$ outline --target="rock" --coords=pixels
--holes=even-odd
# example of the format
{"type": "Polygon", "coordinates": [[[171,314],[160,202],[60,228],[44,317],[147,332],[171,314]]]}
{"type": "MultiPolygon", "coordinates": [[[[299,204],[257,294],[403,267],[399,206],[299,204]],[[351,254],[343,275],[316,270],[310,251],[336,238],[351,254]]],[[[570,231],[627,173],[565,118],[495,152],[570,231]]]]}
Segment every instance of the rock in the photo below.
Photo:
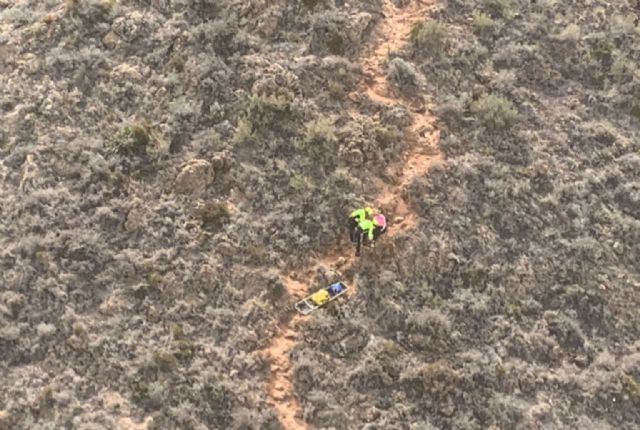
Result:
{"type": "Polygon", "coordinates": [[[177,176],[175,182],[175,192],[183,194],[201,194],[213,180],[213,169],[211,163],[205,160],[197,159],[189,162],[185,165],[177,176]]]}
{"type": "Polygon", "coordinates": [[[269,14],[269,15],[261,19],[257,26],[258,33],[268,38],[273,37],[276,33],[277,35],[279,16],[275,14],[269,14]]]}
{"type": "Polygon", "coordinates": [[[127,216],[124,226],[127,231],[131,231],[138,228],[144,224],[145,217],[145,213],[144,209],[140,208],[135,208],[130,210],[127,216]]]}
{"type": "Polygon", "coordinates": [[[136,423],[130,418],[126,417],[122,417],[117,420],[118,429],[127,430],[148,430],[149,428],[153,428],[153,422],[154,422],[152,417],[148,417],[141,423],[136,423]]]}
{"type": "Polygon", "coordinates": [[[24,295],[12,291],[8,291],[0,294],[0,301],[4,302],[11,312],[14,318],[17,317],[20,311],[24,306],[26,302],[26,299],[24,295]]]}
{"type": "Polygon", "coordinates": [[[321,55],[325,54],[342,55],[348,55],[356,53],[362,41],[363,35],[372,20],[371,14],[364,12],[349,16],[345,14],[341,14],[331,11],[318,14],[315,18],[311,32],[311,39],[308,45],[312,53],[321,55]]]}
{"type": "Polygon", "coordinates": [[[10,424],[11,416],[8,411],[0,411],[0,429],[8,429],[10,428],[10,424]]]}
{"type": "Polygon", "coordinates": [[[40,336],[45,337],[49,336],[57,331],[56,326],[52,324],[46,323],[41,323],[37,325],[36,330],[40,336]]]}
{"type": "Polygon", "coordinates": [[[102,399],[102,405],[107,411],[114,412],[125,415],[129,415],[129,408],[128,401],[121,396],[118,392],[112,391],[107,391],[102,394],[101,401],[102,399]]]}
{"type": "Polygon", "coordinates": [[[118,48],[122,43],[119,37],[112,31],[110,31],[103,37],[102,41],[105,46],[106,47],[111,50],[118,48]]]}
{"type": "Polygon", "coordinates": [[[439,412],[446,417],[452,417],[456,410],[456,406],[451,396],[447,396],[447,397],[439,406],[439,412]]]}
{"type": "Polygon", "coordinates": [[[360,165],[364,163],[364,156],[362,152],[358,149],[352,149],[347,153],[345,158],[349,163],[353,164],[360,165]]]}
{"type": "Polygon", "coordinates": [[[388,78],[398,86],[403,91],[409,93],[409,92],[414,93],[426,84],[426,79],[416,68],[413,64],[406,61],[400,58],[394,58],[389,62],[388,71],[388,78]]]}
{"type": "Polygon", "coordinates": [[[397,128],[401,129],[411,124],[411,117],[406,107],[402,106],[393,106],[392,108],[388,109],[383,112],[381,117],[383,124],[396,126],[397,128]]]}
{"type": "Polygon", "coordinates": [[[0,339],[7,341],[13,341],[17,340],[20,336],[20,331],[19,327],[15,326],[8,326],[1,329],[0,330],[0,339]]]}

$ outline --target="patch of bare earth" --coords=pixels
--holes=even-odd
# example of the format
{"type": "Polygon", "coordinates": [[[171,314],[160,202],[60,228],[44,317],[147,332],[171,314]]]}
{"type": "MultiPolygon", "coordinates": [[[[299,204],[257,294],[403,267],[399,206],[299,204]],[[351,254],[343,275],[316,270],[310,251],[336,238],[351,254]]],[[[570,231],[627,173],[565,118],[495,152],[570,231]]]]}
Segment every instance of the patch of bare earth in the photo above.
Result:
{"type": "MultiPolygon", "coordinates": [[[[376,206],[390,216],[390,235],[415,227],[417,218],[406,199],[406,187],[415,176],[425,175],[431,164],[442,157],[439,150],[439,132],[433,128],[434,119],[426,107],[394,92],[387,83],[386,63],[389,52],[401,49],[407,42],[412,26],[426,17],[432,2],[414,1],[403,8],[398,8],[389,0],[385,0],[384,19],[378,25],[377,37],[361,59],[366,78],[361,86],[360,93],[381,104],[405,106],[411,113],[411,125],[406,132],[404,138],[407,143],[407,149],[401,156],[401,160],[389,166],[388,175],[392,180],[391,184],[379,179],[377,185],[379,192],[375,199],[376,206]]],[[[279,332],[264,350],[271,358],[271,378],[268,385],[268,397],[276,410],[283,429],[311,429],[302,419],[301,407],[296,397],[290,375],[291,368],[289,352],[296,342],[296,325],[300,319],[300,315],[294,315],[279,325],[279,332]]],[[[323,266],[335,270],[349,268],[356,261],[350,249],[340,252],[328,252],[314,260],[308,267],[298,271],[310,277],[318,266],[323,266]]],[[[282,280],[292,298],[302,298],[308,293],[307,286],[283,273],[282,280]]]]}

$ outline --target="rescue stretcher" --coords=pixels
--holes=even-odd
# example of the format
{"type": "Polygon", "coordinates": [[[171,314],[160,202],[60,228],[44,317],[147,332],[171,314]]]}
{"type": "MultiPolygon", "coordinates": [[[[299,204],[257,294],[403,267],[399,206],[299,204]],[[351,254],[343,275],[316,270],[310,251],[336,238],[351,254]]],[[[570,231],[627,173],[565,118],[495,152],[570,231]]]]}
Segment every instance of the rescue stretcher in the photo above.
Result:
{"type": "Polygon", "coordinates": [[[295,308],[300,314],[307,315],[341,296],[347,292],[347,288],[345,284],[341,282],[337,282],[321,289],[299,301],[294,306],[295,308]]]}

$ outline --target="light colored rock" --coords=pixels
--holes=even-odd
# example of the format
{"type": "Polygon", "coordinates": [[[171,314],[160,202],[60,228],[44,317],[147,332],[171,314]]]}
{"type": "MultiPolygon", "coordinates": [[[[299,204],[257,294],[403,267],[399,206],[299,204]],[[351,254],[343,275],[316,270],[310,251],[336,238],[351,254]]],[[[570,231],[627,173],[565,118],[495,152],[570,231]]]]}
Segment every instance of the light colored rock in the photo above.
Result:
{"type": "Polygon", "coordinates": [[[39,335],[44,337],[49,336],[56,332],[57,329],[56,329],[55,325],[48,323],[41,323],[36,326],[36,331],[37,331],[39,335]]]}
{"type": "Polygon", "coordinates": [[[104,409],[110,412],[115,412],[121,415],[129,415],[130,409],[128,401],[124,398],[117,392],[113,391],[105,391],[101,397],[102,405],[104,409]]]}
{"type": "Polygon", "coordinates": [[[140,208],[135,208],[130,210],[127,216],[124,226],[127,231],[131,231],[136,229],[143,225],[145,220],[145,215],[146,213],[144,209],[140,208]]]}
{"type": "Polygon", "coordinates": [[[198,194],[203,192],[213,179],[213,170],[211,165],[208,161],[200,159],[196,159],[189,162],[182,168],[175,181],[175,190],[177,193],[188,194],[198,194]]]}
{"type": "Polygon", "coordinates": [[[120,417],[117,421],[118,428],[122,430],[148,430],[153,424],[153,417],[147,417],[142,423],[138,423],[134,422],[131,418],[127,417],[120,417]]]}
{"type": "Polygon", "coordinates": [[[15,326],[8,326],[1,329],[0,330],[0,339],[7,341],[12,341],[17,340],[20,336],[20,331],[19,327],[15,326]]]}

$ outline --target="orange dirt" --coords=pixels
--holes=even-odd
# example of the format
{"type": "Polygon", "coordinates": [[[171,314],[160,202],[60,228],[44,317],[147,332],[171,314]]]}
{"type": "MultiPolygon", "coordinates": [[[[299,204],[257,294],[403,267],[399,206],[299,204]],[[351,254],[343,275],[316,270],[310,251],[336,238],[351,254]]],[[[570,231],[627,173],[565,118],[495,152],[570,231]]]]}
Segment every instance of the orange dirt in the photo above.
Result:
{"type": "MultiPolygon", "coordinates": [[[[411,113],[412,123],[404,136],[408,149],[401,155],[401,161],[391,165],[388,170],[389,176],[395,179],[392,185],[381,180],[376,184],[379,192],[375,200],[378,209],[389,215],[389,236],[415,227],[417,219],[406,200],[406,187],[413,178],[426,173],[433,162],[442,158],[439,149],[439,131],[432,129],[434,120],[424,105],[415,107],[415,101],[395,94],[387,84],[385,64],[389,53],[401,49],[407,42],[412,26],[417,22],[426,18],[431,2],[416,0],[403,8],[398,8],[389,0],[385,0],[384,18],[378,25],[378,36],[372,47],[366,52],[361,60],[366,78],[359,92],[384,105],[405,105],[411,113]]],[[[289,352],[296,342],[296,324],[301,318],[296,313],[279,326],[279,331],[264,351],[271,357],[271,379],[268,384],[269,401],[276,409],[282,427],[287,430],[312,428],[302,420],[302,412],[290,379],[291,364],[289,358],[289,352]]],[[[339,250],[331,250],[317,257],[312,265],[297,271],[302,277],[297,279],[283,274],[282,280],[289,294],[298,300],[310,292],[305,284],[298,279],[308,280],[314,275],[317,268],[323,266],[333,270],[339,270],[351,267],[355,261],[353,250],[349,247],[339,250]]],[[[352,295],[355,285],[350,285],[352,295]]],[[[355,117],[360,113],[352,112],[355,117]]]]}

